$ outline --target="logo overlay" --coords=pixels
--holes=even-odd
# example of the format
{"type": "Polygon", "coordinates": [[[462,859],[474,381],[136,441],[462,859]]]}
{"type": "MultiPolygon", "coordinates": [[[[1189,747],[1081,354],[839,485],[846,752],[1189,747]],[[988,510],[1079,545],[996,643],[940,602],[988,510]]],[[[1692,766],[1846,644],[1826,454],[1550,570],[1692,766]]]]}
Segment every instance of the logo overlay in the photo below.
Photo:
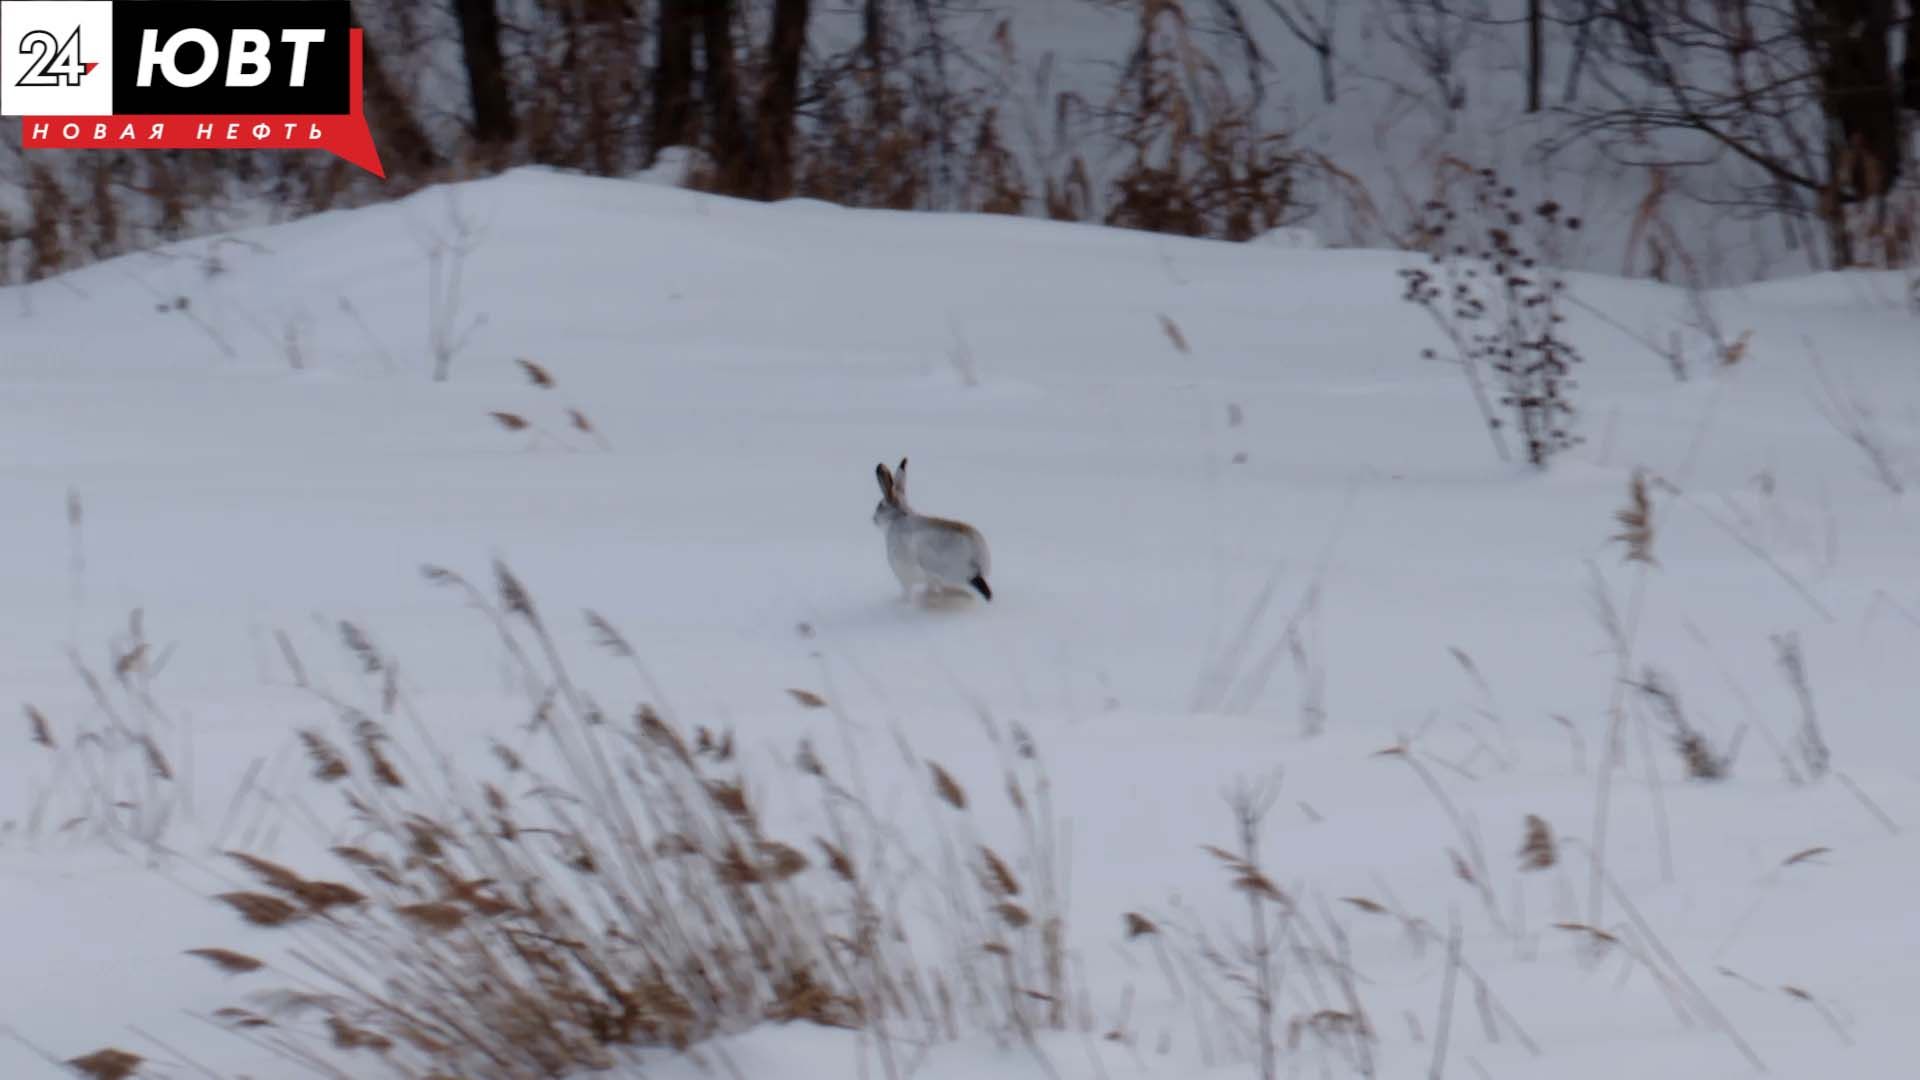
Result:
{"type": "Polygon", "coordinates": [[[348,0],[0,0],[0,116],[22,116],[24,149],[323,149],[384,179],[384,172],[364,116],[362,90],[362,31],[351,27],[348,0]]]}

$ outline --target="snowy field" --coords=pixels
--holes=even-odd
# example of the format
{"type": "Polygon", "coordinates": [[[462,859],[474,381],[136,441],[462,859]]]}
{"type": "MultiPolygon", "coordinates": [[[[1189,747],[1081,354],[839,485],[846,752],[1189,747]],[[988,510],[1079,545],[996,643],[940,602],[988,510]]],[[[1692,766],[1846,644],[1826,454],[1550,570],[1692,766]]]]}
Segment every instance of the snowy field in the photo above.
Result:
{"type": "MultiPolygon", "coordinates": [[[[1277,960],[1278,1075],[1416,1077],[1898,1077],[1912,1075],[1920,941],[1920,515],[1907,488],[1920,483],[1920,324],[1900,275],[1825,275],[1708,294],[1739,362],[1719,367],[1683,290],[1581,275],[1568,333],[1588,356],[1574,393],[1586,442],[1544,474],[1496,461],[1458,369],[1418,355],[1442,342],[1423,313],[1399,299],[1405,255],[1209,243],[1044,222],[737,203],[672,188],[523,171],[402,202],[172,247],[0,292],[0,687],[44,718],[47,747],[23,720],[0,762],[0,1077],[64,1076],[55,1062],[114,1045],[151,1059],[142,1076],[302,1075],[288,1059],[207,1021],[256,991],[312,983],[298,934],[250,928],[212,895],[253,886],[230,848],[321,871],[325,847],[359,835],[295,736],[339,723],[325,696],[379,706],[383,682],[339,644],[345,619],[392,659],[417,730],[455,758],[523,742],[532,708],[488,619],[420,571],[443,566],[489,588],[495,558],[527,584],[584,689],[622,719],[641,701],[736,740],[739,767],[798,847],[824,830],[790,763],[803,740],[863,780],[905,845],[937,843],[924,757],[975,794],[983,843],[1018,851],[983,716],[1036,742],[1062,834],[1073,1019],[1028,1041],[968,1029],[903,1056],[922,1078],[1257,1076],[1248,992],[1171,927],[1198,928],[1238,958],[1249,935],[1247,895],[1207,845],[1239,850],[1229,788],[1278,784],[1257,852],[1289,934],[1277,960]],[[993,603],[904,606],[872,523],[875,463],[911,457],[916,506],[978,525],[993,545],[993,603]],[[1649,670],[1709,746],[1734,753],[1725,779],[1688,779],[1649,670]],[[1634,469],[1649,470],[1655,564],[1629,563],[1616,540],[1634,469]],[[1600,907],[1592,903],[1596,795],[1612,724],[1619,727],[1600,907]],[[620,628],[657,685],[597,648],[584,608],[620,628]],[[184,950],[218,946],[266,959],[270,969],[229,976],[184,950]],[[1522,865],[1528,815],[1552,828],[1551,866],[1522,865]],[[1645,342],[1680,342],[1687,380],[1645,342]],[[448,345],[451,379],[431,381],[435,336],[448,345]],[[534,360],[557,385],[534,386],[515,358],[534,360]],[[1129,912],[1169,929],[1129,939],[1129,912]]],[[[871,1037],[799,1022],[727,1036],[701,1059],[648,1051],[648,1076],[886,1076],[871,1037]]],[[[337,1075],[381,1075],[363,1049],[337,1075]]]]}

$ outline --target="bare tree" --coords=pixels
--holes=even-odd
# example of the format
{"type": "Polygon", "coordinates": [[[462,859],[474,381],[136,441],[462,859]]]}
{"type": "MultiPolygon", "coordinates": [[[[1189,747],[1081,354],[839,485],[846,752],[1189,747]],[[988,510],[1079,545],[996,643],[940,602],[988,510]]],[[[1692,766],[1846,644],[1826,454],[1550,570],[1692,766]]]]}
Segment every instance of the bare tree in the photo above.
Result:
{"type": "Polygon", "coordinates": [[[1315,53],[1318,62],[1322,99],[1328,105],[1336,101],[1336,86],[1334,74],[1336,13],[1341,7],[1338,0],[1264,0],[1266,6],[1278,16],[1291,34],[1315,53]]]}
{"type": "Polygon", "coordinates": [[[1905,158],[1899,84],[1891,56],[1895,0],[1723,0],[1707,5],[1683,0],[1600,0],[1596,14],[1602,59],[1594,79],[1603,92],[1600,104],[1573,104],[1571,138],[1593,138],[1625,162],[1679,169],[1732,160],[1748,174],[1739,199],[1749,206],[1815,218],[1825,226],[1829,261],[1836,266],[1854,265],[1859,255],[1849,226],[1851,207],[1882,205],[1902,174],[1905,158]]]}
{"type": "Polygon", "coordinates": [[[1451,5],[1448,0],[1378,0],[1379,26],[1383,35],[1403,50],[1429,85],[1428,92],[1417,95],[1438,105],[1442,124],[1448,133],[1454,132],[1456,113],[1466,105],[1466,88],[1460,72],[1465,52],[1489,18],[1485,0],[1469,0],[1451,5]]]}

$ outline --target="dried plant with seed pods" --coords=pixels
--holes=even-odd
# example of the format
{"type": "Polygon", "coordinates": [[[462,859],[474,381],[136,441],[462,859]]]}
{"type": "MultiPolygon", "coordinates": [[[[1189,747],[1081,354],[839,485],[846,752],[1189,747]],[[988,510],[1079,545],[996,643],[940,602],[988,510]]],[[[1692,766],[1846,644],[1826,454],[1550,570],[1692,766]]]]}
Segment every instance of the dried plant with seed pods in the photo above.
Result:
{"type": "Polygon", "coordinates": [[[1574,370],[1584,358],[1564,333],[1566,280],[1551,264],[1561,234],[1579,229],[1580,221],[1551,200],[1523,210],[1516,192],[1491,168],[1472,170],[1467,194],[1459,206],[1439,198],[1428,203],[1416,228],[1420,248],[1429,254],[1429,266],[1402,269],[1403,299],[1426,311],[1445,337],[1449,351],[1425,350],[1426,359],[1444,359],[1461,367],[1499,457],[1510,461],[1509,431],[1516,434],[1526,461],[1539,469],[1583,440],[1575,433],[1574,370]]]}

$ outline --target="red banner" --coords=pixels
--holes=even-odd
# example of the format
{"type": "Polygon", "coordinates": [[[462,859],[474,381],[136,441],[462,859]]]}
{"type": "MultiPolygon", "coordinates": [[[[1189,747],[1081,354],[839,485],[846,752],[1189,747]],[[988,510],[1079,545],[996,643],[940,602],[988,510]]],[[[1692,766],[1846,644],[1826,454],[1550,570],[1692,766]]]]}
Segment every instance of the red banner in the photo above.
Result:
{"type": "Polygon", "coordinates": [[[345,115],[286,116],[282,115],[88,116],[32,116],[22,118],[24,149],[85,149],[108,148],[254,150],[323,149],[384,179],[384,171],[364,115],[362,77],[362,31],[354,28],[349,35],[350,79],[350,112],[345,115]]]}

